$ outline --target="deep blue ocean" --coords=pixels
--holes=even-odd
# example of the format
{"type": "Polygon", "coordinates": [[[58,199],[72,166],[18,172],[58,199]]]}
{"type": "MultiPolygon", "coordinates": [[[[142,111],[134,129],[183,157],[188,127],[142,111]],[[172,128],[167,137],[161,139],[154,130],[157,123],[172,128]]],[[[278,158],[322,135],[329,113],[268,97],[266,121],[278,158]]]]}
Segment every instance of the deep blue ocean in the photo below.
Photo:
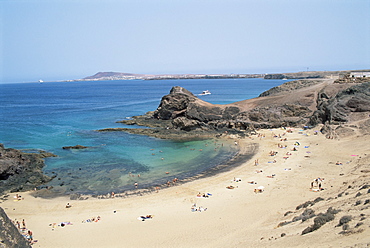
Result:
{"type": "Polygon", "coordinates": [[[193,80],[148,80],[73,82],[24,83],[12,84],[0,84],[0,142],[7,148],[14,148],[36,153],[38,149],[57,154],[59,157],[45,159],[46,165],[43,171],[49,175],[58,175],[54,180],[46,185],[53,186],[54,191],[62,194],[77,193],[101,194],[113,191],[118,192],[134,189],[134,182],[138,183],[140,188],[163,184],[175,177],[182,179],[201,173],[212,167],[226,162],[237,153],[233,144],[222,145],[220,140],[210,140],[186,142],[176,142],[120,132],[109,132],[99,133],[94,130],[112,127],[125,127],[115,122],[137,115],[142,115],[157,108],[162,97],[168,94],[173,86],[182,86],[196,95],[205,90],[209,90],[213,94],[199,97],[206,101],[216,104],[225,104],[256,97],[262,92],[285,82],[280,80],[248,79],[209,79],[193,80]],[[73,146],[78,144],[90,147],[82,150],[63,150],[62,146],[73,146]]]}

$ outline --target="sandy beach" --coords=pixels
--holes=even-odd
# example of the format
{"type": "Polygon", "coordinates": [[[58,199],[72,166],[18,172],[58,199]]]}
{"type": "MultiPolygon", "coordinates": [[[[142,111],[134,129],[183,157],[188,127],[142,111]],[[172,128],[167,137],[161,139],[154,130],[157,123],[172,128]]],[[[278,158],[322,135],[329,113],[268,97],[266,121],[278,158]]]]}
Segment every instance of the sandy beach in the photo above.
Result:
{"type": "Polygon", "coordinates": [[[32,247],[318,247],[349,247],[353,246],[362,247],[370,243],[369,219],[370,211],[366,202],[370,196],[365,186],[369,181],[369,136],[359,134],[335,139],[328,139],[319,132],[319,128],[308,130],[288,129],[260,130],[259,134],[237,141],[242,150],[252,144],[258,144],[258,150],[252,158],[239,166],[223,173],[170,187],[161,188],[158,192],[125,198],[119,197],[103,199],[70,200],[68,196],[51,199],[34,198],[32,192],[20,193],[22,200],[14,199],[15,193],[11,193],[0,205],[14,222],[25,220],[26,229],[32,230],[35,242],[32,247]],[[302,231],[313,223],[313,218],[303,221],[297,221],[284,225],[279,224],[301,214],[304,209],[296,209],[297,205],[312,201],[320,197],[311,208],[316,214],[323,213],[330,207],[340,210],[334,219],[313,232],[301,236],[302,231]],[[340,226],[336,227],[342,216],[350,215],[352,219],[346,232],[339,234],[345,229],[340,226]],[[311,190],[311,183],[320,177],[321,191],[315,181],[311,190]],[[151,214],[151,218],[139,218],[151,214]],[[66,208],[68,202],[72,207],[66,208]],[[261,188],[261,192],[254,191],[261,188]]]}

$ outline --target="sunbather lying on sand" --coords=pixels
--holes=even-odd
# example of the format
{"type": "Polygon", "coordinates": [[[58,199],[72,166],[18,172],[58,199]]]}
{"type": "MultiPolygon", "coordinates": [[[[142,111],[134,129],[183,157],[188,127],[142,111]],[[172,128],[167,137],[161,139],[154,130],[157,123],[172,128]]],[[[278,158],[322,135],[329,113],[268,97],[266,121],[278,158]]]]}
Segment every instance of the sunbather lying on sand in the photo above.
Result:
{"type": "Polygon", "coordinates": [[[153,215],[147,215],[145,216],[140,216],[138,219],[142,221],[144,221],[148,219],[152,219],[153,217],[153,215]]]}

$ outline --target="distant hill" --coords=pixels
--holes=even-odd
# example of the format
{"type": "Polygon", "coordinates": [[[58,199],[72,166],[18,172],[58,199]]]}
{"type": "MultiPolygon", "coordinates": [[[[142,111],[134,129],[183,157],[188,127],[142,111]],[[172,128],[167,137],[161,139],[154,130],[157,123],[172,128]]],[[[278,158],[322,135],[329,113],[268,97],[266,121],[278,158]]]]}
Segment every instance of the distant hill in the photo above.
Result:
{"type": "Polygon", "coordinates": [[[95,74],[94,75],[83,78],[85,80],[90,80],[105,79],[103,78],[109,79],[120,78],[135,77],[142,77],[147,75],[141,74],[126,73],[114,72],[99,72],[95,74]]]}

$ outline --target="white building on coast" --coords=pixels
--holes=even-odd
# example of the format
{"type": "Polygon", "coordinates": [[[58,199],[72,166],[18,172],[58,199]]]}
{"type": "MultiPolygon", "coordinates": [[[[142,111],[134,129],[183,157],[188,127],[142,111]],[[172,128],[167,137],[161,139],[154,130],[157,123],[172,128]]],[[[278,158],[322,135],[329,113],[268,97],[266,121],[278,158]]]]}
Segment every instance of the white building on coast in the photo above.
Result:
{"type": "Polygon", "coordinates": [[[351,72],[350,75],[351,79],[352,78],[367,77],[366,78],[370,77],[370,72],[351,72]]]}

